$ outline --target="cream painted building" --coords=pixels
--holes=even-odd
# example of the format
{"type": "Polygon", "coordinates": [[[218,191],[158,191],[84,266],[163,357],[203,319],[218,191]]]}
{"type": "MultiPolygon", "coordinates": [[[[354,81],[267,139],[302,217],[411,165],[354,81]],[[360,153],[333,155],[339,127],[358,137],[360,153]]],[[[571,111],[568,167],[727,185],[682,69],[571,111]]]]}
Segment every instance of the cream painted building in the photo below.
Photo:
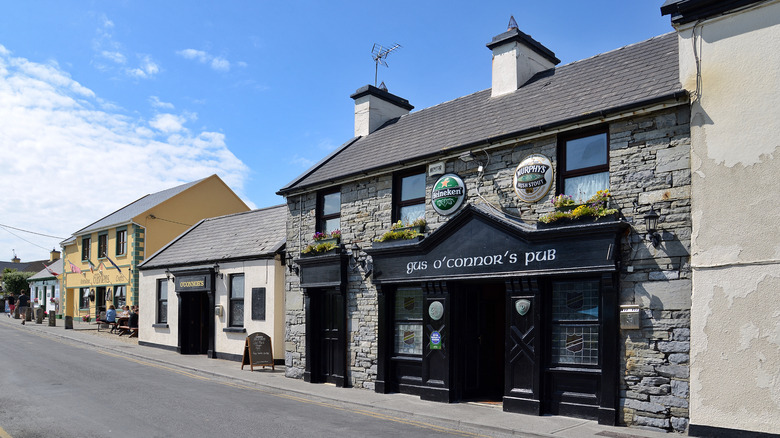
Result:
{"type": "Polygon", "coordinates": [[[139,344],[172,350],[184,354],[206,354],[211,357],[238,361],[242,359],[247,337],[260,331],[270,338],[274,361],[282,365],[284,358],[284,292],[285,205],[202,220],[140,265],[140,302],[143,310],[139,316],[139,344]]]}
{"type": "Polygon", "coordinates": [[[192,225],[205,218],[249,210],[245,203],[215,174],[206,178],[144,196],[122,208],[73,233],[72,237],[62,243],[64,266],[64,294],[60,302],[65,314],[66,328],[70,327],[69,318],[86,316],[93,319],[112,304],[116,307],[138,304],[138,265],[147,256],[157,251],[192,225]]]}
{"type": "Polygon", "coordinates": [[[669,14],[678,33],[681,83],[691,94],[692,248],[693,296],[691,309],[690,436],[754,436],[759,433],[780,434],[780,236],[778,232],[780,212],[780,78],[780,1],[696,1],[668,0],[661,13],[669,14]]]}

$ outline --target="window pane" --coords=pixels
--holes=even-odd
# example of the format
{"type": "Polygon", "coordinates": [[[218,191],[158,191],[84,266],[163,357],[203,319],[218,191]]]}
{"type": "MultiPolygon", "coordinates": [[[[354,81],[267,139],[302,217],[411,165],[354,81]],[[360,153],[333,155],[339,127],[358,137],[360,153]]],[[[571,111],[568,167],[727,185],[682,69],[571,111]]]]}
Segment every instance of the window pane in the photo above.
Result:
{"type": "Polygon", "coordinates": [[[400,211],[400,215],[399,219],[405,224],[409,224],[413,223],[416,219],[423,219],[425,216],[425,204],[418,204],[409,206],[401,207],[400,211]]]}
{"type": "Polygon", "coordinates": [[[401,191],[401,195],[400,197],[401,201],[425,197],[425,173],[415,175],[402,178],[401,191]]]}
{"type": "Polygon", "coordinates": [[[552,362],[555,364],[575,364],[598,365],[598,326],[594,324],[588,325],[563,325],[555,326],[552,331],[552,362]]]}
{"type": "Polygon", "coordinates": [[[396,291],[395,304],[395,321],[414,320],[421,320],[423,316],[422,301],[422,289],[418,288],[400,288],[396,291]]]}
{"type": "Polygon", "coordinates": [[[160,290],[159,295],[159,299],[162,300],[167,300],[168,281],[163,280],[159,282],[159,288],[160,290]]]}
{"type": "Polygon", "coordinates": [[[158,316],[158,322],[161,323],[167,323],[167,301],[161,301],[160,303],[159,301],[158,316]]]}
{"type": "Polygon", "coordinates": [[[602,133],[597,135],[571,140],[566,142],[566,169],[567,171],[595,166],[599,165],[603,165],[607,163],[607,140],[606,133],[602,133]]]}
{"type": "Polygon", "coordinates": [[[244,298],[244,275],[235,275],[231,277],[231,298],[244,298]]]}
{"type": "Polygon", "coordinates": [[[553,283],[552,304],[552,321],[573,320],[598,320],[599,314],[599,280],[589,280],[587,281],[577,281],[557,282],[553,283]]]}
{"type": "Polygon", "coordinates": [[[423,351],[422,340],[422,323],[395,323],[395,338],[394,353],[404,354],[421,355],[423,351]]]}
{"type": "Polygon", "coordinates": [[[243,300],[236,300],[230,302],[230,326],[243,326],[244,316],[244,304],[243,300]]]}
{"type": "Polygon", "coordinates": [[[341,202],[340,199],[340,192],[337,192],[329,194],[323,196],[323,215],[338,214],[340,211],[341,202]]]}
{"type": "Polygon", "coordinates": [[[322,232],[326,234],[330,234],[332,231],[340,229],[340,218],[332,218],[334,219],[325,220],[324,222],[324,226],[322,232]]]}
{"type": "Polygon", "coordinates": [[[609,172],[602,172],[599,173],[569,178],[565,180],[564,194],[571,196],[574,199],[578,201],[584,201],[595,195],[600,190],[604,190],[609,188],[609,172]]]}

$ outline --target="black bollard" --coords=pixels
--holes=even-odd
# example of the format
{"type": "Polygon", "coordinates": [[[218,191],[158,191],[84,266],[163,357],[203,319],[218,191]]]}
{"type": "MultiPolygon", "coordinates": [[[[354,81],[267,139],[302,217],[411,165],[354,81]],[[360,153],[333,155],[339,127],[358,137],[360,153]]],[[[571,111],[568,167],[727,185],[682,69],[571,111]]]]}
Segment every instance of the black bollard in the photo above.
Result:
{"type": "Polygon", "coordinates": [[[48,325],[51,327],[56,327],[56,315],[54,311],[50,311],[48,314],[48,325]]]}
{"type": "Polygon", "coordinates": [[[65,329],[73,329],[73,317],[71,316],[67,316],[66,314],[65,319],[65,329]]]}

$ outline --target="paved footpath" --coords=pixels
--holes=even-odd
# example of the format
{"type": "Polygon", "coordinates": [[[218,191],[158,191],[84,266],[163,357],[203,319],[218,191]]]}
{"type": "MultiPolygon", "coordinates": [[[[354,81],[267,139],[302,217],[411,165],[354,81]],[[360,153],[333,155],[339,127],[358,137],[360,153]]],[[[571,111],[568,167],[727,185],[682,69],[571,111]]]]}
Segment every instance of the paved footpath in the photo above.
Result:
{"type": "Polygon", "coordinates": [[[284,377],[284,366],[276,366],[276,370],[257,368],[253,371],[246,365],[242,371],[240,362],[218,359],[210,359],[203,355],[183,355],[164,349],[140,345],[135,341],[97,332],[95,325],[74,321],[74,329],[65,330],[63,320],[57,320],[57,327],[50,327],[45,319],[43,324],[36,324],[34,320],[21,325],[21,321],[1,315],[0,324],[11,324],[21,329],[71,340],[104,350],[110,351],[164,364],[168,366],[263,387],[276,391],[352,405],[357,408],[368,406],[387,414],[402,413],[420,421],[441,421],[479,430],[486,434],[504,434],[524,437],[607,438],[649,438],[672,437],[676,435],[635,428],[601,426],[594,421],[558,416],[535,416],[504,412],[500,406],[489,406],[471,403],[454,403],[450,404],[424,401],[415,396],[403,394],[379,394],[367,389],[339,388],[331,385],[306,383],[302,380],[284,377]]]}

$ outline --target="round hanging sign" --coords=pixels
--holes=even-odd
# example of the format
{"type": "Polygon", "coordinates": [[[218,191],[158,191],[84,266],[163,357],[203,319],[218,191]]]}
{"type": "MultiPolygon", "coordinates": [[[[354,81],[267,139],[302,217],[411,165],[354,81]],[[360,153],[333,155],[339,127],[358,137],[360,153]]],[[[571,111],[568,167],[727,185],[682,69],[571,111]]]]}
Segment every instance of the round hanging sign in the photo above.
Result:
{"type": "Polygon", "coordinates": [[[430,304],[428,311],[429,315],[431,319],[437,321],[441,319],[443,315],[443,304],[439,301],[435,301],[430,304]]]}
{"type": "Polygon", "coordinates": [[[438,179],[434,185],[432,190],[431,201],[433,207],[436,212],[442,215],[449,215],[455,212],[462,204],[465,198],[466,192],[465,185],[461,178],[454,174],[445,174],[438,179]]]}
{"type": "Polygon", "coordinates": [[[534,154],[525,158],[518,166],[515,171],[513,181],[514,188],[516,193],[521,200],[527,203],[534,203],[546,196],[552,186],[553,180],[553,169],[551,161],[546,156],[538,154],[534,154]]]}

